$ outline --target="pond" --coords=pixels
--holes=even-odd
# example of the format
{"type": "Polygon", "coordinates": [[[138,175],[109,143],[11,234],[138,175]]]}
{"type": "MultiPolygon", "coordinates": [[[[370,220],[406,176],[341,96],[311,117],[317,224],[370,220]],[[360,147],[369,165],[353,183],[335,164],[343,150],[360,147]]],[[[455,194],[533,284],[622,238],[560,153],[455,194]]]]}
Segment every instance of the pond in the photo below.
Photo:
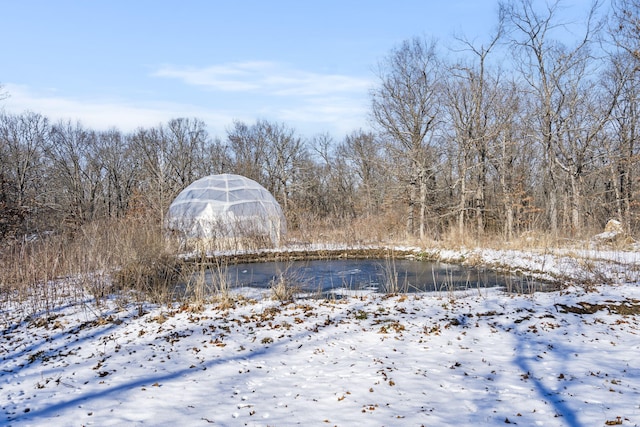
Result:
{"type": "Polygon", "coordinates": [[[480,267],[472,267],[448,263],[420,261],[408,259],[335,259],[331,260],[318,260],[248,263],[231,265],[207,270],[205,277],[206,282],[215,289],[221,281],[232,288],[255,288],[268,289],[280,281],[302,293],[312,293],[320,295],[340,294],[346,291],[370,291],[384,293],[404,293],[463,290],[493,287],[501,287],[510,292],[527,293],[543,290],[546,285],[535,281],[531,277],[498,272],[480,267]]]}

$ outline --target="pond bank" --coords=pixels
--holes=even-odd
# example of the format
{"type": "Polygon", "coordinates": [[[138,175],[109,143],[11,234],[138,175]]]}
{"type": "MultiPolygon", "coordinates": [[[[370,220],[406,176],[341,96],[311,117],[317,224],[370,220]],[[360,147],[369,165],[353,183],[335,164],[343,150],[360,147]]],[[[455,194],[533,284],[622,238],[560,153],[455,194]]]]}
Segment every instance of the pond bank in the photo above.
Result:
{"type": "Polygon", "coordinates": [[[436,258],[432,258],[417,249],[403,249],[378,247],[379,248],[355,248],[333,249],[304,249],[288,250],[290,249],[250,252],[217,254],[212,257],[208,257],[203,260],[194,257],[185,259],[188,262],[202,262],[216,264],[226,265],[263,262],[278,262],[301,261],[324,260],[353,259],[397,259],[416,258],[423,260],[436,261],[436,258]]]}

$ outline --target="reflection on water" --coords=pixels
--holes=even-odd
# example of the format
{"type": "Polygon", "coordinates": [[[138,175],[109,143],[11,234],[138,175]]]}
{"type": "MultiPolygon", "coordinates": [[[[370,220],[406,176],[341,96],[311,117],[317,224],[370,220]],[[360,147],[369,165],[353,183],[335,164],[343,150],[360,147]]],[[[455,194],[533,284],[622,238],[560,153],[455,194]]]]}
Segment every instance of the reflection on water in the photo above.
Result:
{"type": "MultiPolygon", "coordinates": [[[[544,286],[525,276],[516,276],[481,268],[435,262],[429,262],[401,259],[390,260],[380,259],[341,259],[337,260],[321,260],[255,263],[231,265],[225,266],[227,283],[233,288],[242,287],[268,288],[282,277],[287,284],[303,292],[310,292],[322,294],[332,293],[341,290],[368,290],[378,292],[410,292],[447,291],[494,287],[503,287],[509,291],[525,293],[542,290],[544,286]]],[[[206,278],[209,283],[219,278],[222,271],[209,271],[206,278]]]]}

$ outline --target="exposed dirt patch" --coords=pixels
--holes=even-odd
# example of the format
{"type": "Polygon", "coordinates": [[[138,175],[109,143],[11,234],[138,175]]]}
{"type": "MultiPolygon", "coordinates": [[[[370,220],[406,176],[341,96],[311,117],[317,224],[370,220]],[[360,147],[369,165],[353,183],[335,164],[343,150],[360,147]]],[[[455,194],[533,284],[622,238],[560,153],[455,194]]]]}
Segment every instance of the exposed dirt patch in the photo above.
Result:
{"type": "Polygon", "coordinates": [[[636,315],[640,314],[640,301],[633,299],[617,303],[612,302],[603,304],[593,304],[585,302],[578,302],[576,306],[570,306],[562,304],[556,304],[556,307],[559,308],[562,313],[587,314],[594,314],[601,310],[609,310],[607,312],[622,315],[636,315]]]}

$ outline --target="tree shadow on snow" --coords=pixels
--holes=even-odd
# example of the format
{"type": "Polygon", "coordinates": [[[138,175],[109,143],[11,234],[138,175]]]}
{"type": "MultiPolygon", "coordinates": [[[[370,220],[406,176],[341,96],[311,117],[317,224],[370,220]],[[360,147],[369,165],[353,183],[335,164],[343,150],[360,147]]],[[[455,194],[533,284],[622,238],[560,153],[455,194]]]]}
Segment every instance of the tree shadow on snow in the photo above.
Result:
{"type": "MultiPolygon", "coordinates": [[[[260,348],[249,349],[227,357],[221,357],[199,364],[196,368],[190,367],[181,369],[161,375],[150,375],[105,389],[81,394],[76,397],[37,409],[32,409],[28,412],[14,415],[7,420],[14,423],[33,422],[56,417],[63,412],[109,396],[116,396],[124,392],[149,386],[156,383],[164,384],[178,378],[182,380],[186,377],[196,376],[203,371],[235,361],[249,361],[266,355],[271,352],[278,352],[281,347],[306,337],[310,334],[316,334],[318,330],[302,330],[299,334],[291,336],[260,348]]],[[[317,328],[322,328],[334,323],[339,316],[332,317],[331,322],[315,324],[317,328]]]]}

